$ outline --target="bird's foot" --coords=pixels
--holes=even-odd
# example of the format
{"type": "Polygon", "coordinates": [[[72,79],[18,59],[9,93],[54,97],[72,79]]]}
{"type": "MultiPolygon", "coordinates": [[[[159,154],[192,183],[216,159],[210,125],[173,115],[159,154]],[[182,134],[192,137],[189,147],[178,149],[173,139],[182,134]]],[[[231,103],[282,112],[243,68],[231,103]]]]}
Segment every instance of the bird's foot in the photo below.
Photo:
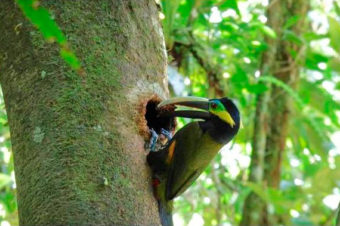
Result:
{"type": "Polygon", "coordinates": [[[151,136],[149,146],[150,152],[155,152],[156,150],[156,146],[158,138],[158,135],[154,129],[150,129],[151,136]]]}
{"type": "Polygon", "coordinates": [[[172,133],[169,131],[162,128],[161,129],[161,134],[165,136],[168,140],[168,141],[172,139],[172,133]]]}
{"type": "Polygon", "coordinates": [[[162,147],[166,146],[172,138],[172,133],[169,131],[165,129],[161,128],[161,131],[159,136],[159,140],[162,147]]]}
{"type": "Polygon", "coordinates": [[[160,134],[156,134],[158,133],[153,129],[150,129],[151,137],[149,143],[147,147],[150,151],[151,152],[156,152],[166,145],[172,138],[172,133],[162,128],[160,134]]]}

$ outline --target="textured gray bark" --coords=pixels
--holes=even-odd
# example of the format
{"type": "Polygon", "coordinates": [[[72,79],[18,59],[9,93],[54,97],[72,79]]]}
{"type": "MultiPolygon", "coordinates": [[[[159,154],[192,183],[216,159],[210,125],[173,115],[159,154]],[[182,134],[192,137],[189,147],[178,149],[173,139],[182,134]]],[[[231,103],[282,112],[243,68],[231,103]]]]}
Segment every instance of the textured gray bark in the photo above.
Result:
{"type": "Polygon", "coordinates": [[[67,35],[71,45],[80,59],[85,73],[80,75],[73,71],[60,59],[57,44],[47,44],[40,34],[22,14],[12,0],[1,0],[0,5],[0,81],[3,89],[11,133],[13,147],[18,196],[19,218],[21,225],[58,225],[63,224],[100,225],[154,225],[159,223],[157,206],[153,196],[150,181],[150,172],[145,160],[144,140],[139,131],[146,133],[142,108],[146,100],[155,94],[163,98],[167,95],[165,70],[166,66],[166,53],[155,1],[151,0],[84,1],[48,0],[41,3],[50,9],[60,27],[67,35]]]}

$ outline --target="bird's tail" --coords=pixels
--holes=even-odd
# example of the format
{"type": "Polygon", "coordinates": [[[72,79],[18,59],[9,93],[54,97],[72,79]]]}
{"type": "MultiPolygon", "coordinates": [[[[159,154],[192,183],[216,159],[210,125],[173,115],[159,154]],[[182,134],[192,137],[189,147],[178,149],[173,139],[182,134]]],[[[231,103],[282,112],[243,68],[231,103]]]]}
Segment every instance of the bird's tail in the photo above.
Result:
{"type": "Polygon", "coordinates": [[[162,226],[173,226],[172,213],[173,205],[173,201],[171,200],[167,200],[166,197],[166,188],[165,177],[164,175],[158,176],[154,176],[152,182],[154,190],[154,194],[158,202],[159,215],[161,223],[162,226]]]}
{"type": "Polygon", "coordinates": [[[172,211],[172,201],[166,202],[162,202],[160,199],[158,202],[159,212],[161,223],[162,226],[173,226],[172,211]]]}

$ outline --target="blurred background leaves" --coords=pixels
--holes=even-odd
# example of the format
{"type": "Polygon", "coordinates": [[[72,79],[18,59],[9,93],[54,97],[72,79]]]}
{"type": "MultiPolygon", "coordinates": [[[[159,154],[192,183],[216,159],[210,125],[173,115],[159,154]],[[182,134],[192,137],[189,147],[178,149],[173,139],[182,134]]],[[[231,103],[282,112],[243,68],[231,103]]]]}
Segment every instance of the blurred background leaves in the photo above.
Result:
{"type": "MultiPolygon", "coordinates": [[[[224,148],[211,166],[187,192],[176,200],[175,222],[179,225],[237,225],[241,222],[245,200],[250,191],[255,192],[267,205],[267,213],[279,216],[282,225],[331,225],[336,217],[336,209],[340,200],[340,178],[337,172],[339,166],[340,142],[339,123],[340,110],[339,65],[340,16],[338,2],[329,0],[311,0],[308,13],[303,15],[293,15],[284,22],[282,38],[268,24],[266,10],[276,1],[253,1],[215,0],[207,1],[163,0],[161,17],[165,34],[166,45],[169,52],[169,80],[174,96],[188,95],[203,96],[211,98],[218,96],[229,96],[235,100],[241,110],[244,127],[230,146],[224,148]],[[249,172],[257,95],[268,91],[271,84],[280,87],[292,101],[290,107],[290,120],[281,167],[280,185],[278,189],[268,187],[264,184],[249,182],[249,172]],[[290,85],[270,75],[261,75],[260,69],[262,53],[272,47],[269,40],[279,38],[300,47],[301,53],[291,49],[290,53],[299,67],[299,80],[297,88],[291,88],[290,85]],[[296,34],[292,28],[302,19],[307,19],[308,27],[302,34],[296,34]]],[[[185,122],[180,120],[179,126],[185,122]]]]}

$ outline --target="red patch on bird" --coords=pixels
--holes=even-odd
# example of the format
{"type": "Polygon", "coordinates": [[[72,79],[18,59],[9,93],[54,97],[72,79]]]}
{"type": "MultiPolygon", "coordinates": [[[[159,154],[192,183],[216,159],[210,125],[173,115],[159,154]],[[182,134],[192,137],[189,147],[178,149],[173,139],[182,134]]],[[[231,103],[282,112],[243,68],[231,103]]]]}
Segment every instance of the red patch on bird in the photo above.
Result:
{"type": "Polygon", "coordinates": [[[160,180],[157,178],[153,178],[152,183],[153,187],[157,187],[160,183],[160,180]]]}

